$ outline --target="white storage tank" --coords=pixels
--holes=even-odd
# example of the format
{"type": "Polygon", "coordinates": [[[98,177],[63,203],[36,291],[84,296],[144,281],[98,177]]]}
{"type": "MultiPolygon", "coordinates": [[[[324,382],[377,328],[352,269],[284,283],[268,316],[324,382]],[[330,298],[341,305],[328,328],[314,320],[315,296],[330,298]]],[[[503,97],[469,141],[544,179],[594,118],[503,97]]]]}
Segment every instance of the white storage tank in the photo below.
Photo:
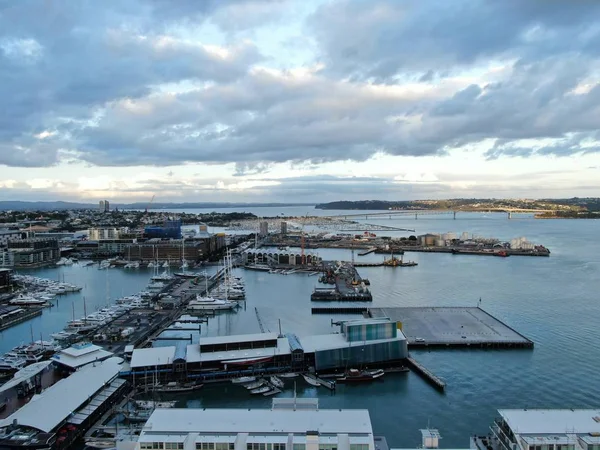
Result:
{"type": "Polygon", "coordinates": [[[465,241],[469,240],[469,236],[468,232],[462,232],[461,236],[461,240],[464,241],[465,241]]]}
{"type": "Polygon", "coordinates": [[[438,247],[443,247],[447,244],[446,243],[445,239],[436,239],[435,242],[435,246],[438,247]]]}

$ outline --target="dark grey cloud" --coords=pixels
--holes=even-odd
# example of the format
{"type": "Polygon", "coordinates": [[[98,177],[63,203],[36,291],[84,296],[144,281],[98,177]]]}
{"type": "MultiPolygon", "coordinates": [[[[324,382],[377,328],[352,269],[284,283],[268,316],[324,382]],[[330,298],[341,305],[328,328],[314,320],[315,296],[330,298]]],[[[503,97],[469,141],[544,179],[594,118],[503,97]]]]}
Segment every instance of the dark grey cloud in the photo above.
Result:
{"type": "Polygon", "coordinates": [[[598,151],[593,142],[600,127],[600,87],[574,92],[594,72],[599,62],[600,34],[600,2],[589,0],[570,2],[555,0],[431,0],[340,0],[326,3],[309,19],[307,41],[315,44],[325,68],[311,75],[298,78],[257,69],[254,65],[265,60],[256,46],[244,39],[257,26],[279,20],[292,12],[295,2],[259,0],[197,1],[138,0],[106,3],[92,0],[39,2],[32,0],[0,1],[0,157],[0,164],[12,166],[48,166],[72,157],[100,166],[171,165],[189,162],[235,163],[236,175],[263,174],[272,163],[290,161],[296,164],[344,160],[363,161],[377,152],[415,156],[447,154],[451,149],[491,139],[496,141],[485,157],[548,155],[561,156],[598,151]],[[185,29],[190,35],[206,22],[222,29],[229,44],[226,54],[196,43],[173,38],[173,31],[185,29]],[[457,73],[479,73],[490,60],[506,66],[495,82],[473,84],[444,92],[437,85],[457,73]],[[396,86],[400,79],[437,86],[435,94],[423,94],[396,86]],[[161,93],[158,86],[177,85],[183,89],[173,93],[161,93]],[[529,146],[523,140],[549,139],[552,144],[529,146]],[[56,133],[40,138],[47,131],[56,133]]]}
{"type": "Polygon", "coordinates": [[[452,68],[458,65],[467,66],[483,59],[511,57],[537,59],[545,55],[570,52],[585,52],[597,56],[600,36],[596,21],[600,13],[600,3],[594,0],[565,1],[561,0],[455,0],[451,1],[441,0],[342,0],[326,3],[314,15],[309,26],[322,48],[321,56],[330,71],[359,78],[386,80],[402,71],[428,74],[452,68]]]}

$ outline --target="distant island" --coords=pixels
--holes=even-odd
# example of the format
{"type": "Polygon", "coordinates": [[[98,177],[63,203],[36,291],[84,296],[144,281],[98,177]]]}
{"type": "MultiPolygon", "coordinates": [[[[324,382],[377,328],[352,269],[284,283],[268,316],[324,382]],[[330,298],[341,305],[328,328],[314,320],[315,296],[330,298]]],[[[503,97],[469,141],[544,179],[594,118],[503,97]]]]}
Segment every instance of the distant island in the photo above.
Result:
{"type": "Polygon", "coordinates": [[[322,210],[437,210],[472,211],[517,210],[527,210],[531,212],[540,211],[535,216],[541,218],[600,218],[600,198],[575,198],[565,199],[463,199],[396,201],[371,200],[351,201],[340,201],[318,204],[314,208],[322,210]]]}

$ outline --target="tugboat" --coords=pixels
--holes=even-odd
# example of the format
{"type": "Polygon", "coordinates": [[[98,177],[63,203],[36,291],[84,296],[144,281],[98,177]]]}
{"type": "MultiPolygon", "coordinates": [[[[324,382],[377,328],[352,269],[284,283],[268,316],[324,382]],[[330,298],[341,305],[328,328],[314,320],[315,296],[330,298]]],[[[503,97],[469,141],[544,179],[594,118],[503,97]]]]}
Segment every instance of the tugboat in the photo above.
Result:
{"type": "Polygon", "coordinates": [[[344,375],[335,380],[339,383],[369,382],[373,381],[383,376],[385,373],[382,369],[372,370],[374,371],[365,370],[361,371],[357,369],[351,369],[344,375]]]}
{"type": "Polygon", "coordinates": [[[510,256],[506,251],[502,250],[497,252],[496,253],[495,251],[494,256],[502,257],[506,257],[510,256]]]}

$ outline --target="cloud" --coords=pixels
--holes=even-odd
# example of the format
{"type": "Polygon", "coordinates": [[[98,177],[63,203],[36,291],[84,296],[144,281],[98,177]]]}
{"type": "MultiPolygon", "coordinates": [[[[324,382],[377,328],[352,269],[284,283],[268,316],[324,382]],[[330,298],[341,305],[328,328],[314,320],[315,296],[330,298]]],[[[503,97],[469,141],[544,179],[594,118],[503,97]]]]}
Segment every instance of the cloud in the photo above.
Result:
{"type": "Polygon", "coordinates": [[[597,56],[599,37],[596,19],[600,13],[600,3],[590,0],[572,2],[539,0],[506,0],[500,1],[478,0],[433,0],[429,1],[411,0],[400,1],[392,0],[343,0],[327,3],[318,9],[311,19],[310,28],[321,48],[321,57],[331,72],[360,79],[391,80],[403,71],[431,78],[433,72],[456,69],[492,59],[521,58],[533,60],[556,54],[575,51],[597,56]]]}
{"type": "MultiPolygon", "coordinates": [[[[278,162],[313,167],[332,161],[365,161],[376,154],[411,156],[451,156],[456,150],[477,148],[489,160],[511,157],[554,156],[597,153],[600,124],[600,31],[597,26],[600,3],[592,1],[567,2],[538,0],[454,1],[337,0],[325,3],[314,11],[307,23],[292,25],[305,33],[296,41],[313,53],[304,64],[295,64],[252,41],[253,31],[275,29],[296,10],[295,2],[258,0],[198,1],[139,0],[112,3],[55,1],[43,3],[27,0],[0,3],[0,147],[0,165],[16,167],[50,167],[69,161],[104,167],[131,166],[172,166],[192,163],[227,164],[237,178],[264,176],[278,162]]],[[[434,183],[422,174],[402,174],[388,189],[398,189],[400,183],[434,183]]],[[[290,39],[273,31],[273,42],[290,43],[290,39]]]]}

